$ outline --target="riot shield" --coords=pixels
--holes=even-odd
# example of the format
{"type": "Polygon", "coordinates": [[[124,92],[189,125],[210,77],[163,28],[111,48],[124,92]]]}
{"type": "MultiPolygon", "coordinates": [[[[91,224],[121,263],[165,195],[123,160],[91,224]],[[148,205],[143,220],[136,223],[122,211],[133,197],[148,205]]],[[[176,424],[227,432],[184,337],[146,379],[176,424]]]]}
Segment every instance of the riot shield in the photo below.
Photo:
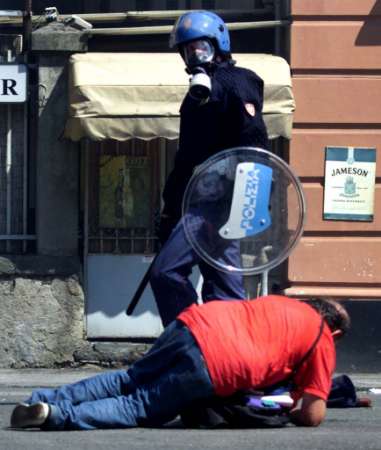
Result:
{"type": "Polygon", "coordinates": [[[285,260],[297,243],[302,234],[305,215],[305,202],[300,182],[286,162],[269,151],[252,147],[237,147],[220,152],[196,168],[188,185],[183,200],[183,223],[187,238],[194,249],[201,258],[216,269],[226,272],[236,272],[246,275],[265,273],[285,260]]]}

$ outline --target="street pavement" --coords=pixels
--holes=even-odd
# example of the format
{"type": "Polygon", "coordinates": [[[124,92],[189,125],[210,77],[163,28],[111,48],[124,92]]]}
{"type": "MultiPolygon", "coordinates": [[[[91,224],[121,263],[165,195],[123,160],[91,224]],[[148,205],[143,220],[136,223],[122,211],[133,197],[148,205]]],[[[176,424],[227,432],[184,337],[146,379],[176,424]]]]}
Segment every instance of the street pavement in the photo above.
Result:
{"type": "Polygon", "coordinates": [[[9,450],[24,449],[28,450],[47,449],[63,450],[70,449],[81,450],[94,449],[111,450],[115,449],[136,450],[215,450],[250,450],[254,449],[267,450],[319,450],[362,449],[366,450],[381,449],[381,396],[369,392],[370,387],[381,389],[381,374],[356,374],[350,375],[361,396],[371,397],[373,404],[372,408],[329,409],[325,422],[318,428],[299,428],[292,426],[283,429],[261,430],[194,430],[182,429],[179,422],[175,422],[164,428],[158,429],[145,429],[45,432],[37,430],[13,430],[8,428],[10,414],[16,403],[26,398],[33,389],[40,387],[52,387],[71,382],[102,372],[97,366],[84,369],[59,369],[55,370],[35,369],[14,370],[10,369],[0,369],[0,449],[9,450]]]}

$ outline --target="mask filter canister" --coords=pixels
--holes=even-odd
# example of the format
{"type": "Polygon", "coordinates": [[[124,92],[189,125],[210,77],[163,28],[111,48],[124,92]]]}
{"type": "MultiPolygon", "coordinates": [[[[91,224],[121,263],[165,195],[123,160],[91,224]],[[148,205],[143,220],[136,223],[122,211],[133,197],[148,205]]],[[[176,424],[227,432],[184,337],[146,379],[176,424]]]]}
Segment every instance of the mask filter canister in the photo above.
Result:
{"type": "Polygon", "coordinates": [[[199,67],[193,70],[193,75],[190,80],[189,93],[192,98],[198,101],[204,101],[208,99],[210,95],[211,91],[211,80],[205,70],[199,67]]]}

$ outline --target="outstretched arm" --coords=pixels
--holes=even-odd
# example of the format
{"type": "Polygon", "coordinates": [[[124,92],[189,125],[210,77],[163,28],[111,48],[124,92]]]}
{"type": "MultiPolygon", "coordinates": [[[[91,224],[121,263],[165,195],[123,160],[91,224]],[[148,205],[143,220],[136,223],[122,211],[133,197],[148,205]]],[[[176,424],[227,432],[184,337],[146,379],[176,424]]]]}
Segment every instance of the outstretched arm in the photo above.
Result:
{"type": "Polygon", "coordinates": [[[326,412],[326,401],[314,395],[305,393],[301,399],[301,404],[295,408],[291,410],[290,414],[291,420],[295,425],[302,426],[308,426],[315,427],[319,425],[324,420],[326,412]]]}

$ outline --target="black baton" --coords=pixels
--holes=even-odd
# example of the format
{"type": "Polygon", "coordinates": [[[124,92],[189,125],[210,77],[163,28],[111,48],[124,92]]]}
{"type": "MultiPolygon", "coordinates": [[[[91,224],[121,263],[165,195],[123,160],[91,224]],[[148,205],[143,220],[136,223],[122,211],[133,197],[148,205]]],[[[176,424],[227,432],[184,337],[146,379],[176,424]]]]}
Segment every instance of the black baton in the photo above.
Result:
{"type": "Polygon", "coordinates": [[[151,269],[154,263],[157,256],[157,254],[152,261],[145,274],[136,290],[134,295],[131,300],[126,310],[126,315],[130,316],[131,315],[132,315],[150,279],[150,275],[151,269]]]}

